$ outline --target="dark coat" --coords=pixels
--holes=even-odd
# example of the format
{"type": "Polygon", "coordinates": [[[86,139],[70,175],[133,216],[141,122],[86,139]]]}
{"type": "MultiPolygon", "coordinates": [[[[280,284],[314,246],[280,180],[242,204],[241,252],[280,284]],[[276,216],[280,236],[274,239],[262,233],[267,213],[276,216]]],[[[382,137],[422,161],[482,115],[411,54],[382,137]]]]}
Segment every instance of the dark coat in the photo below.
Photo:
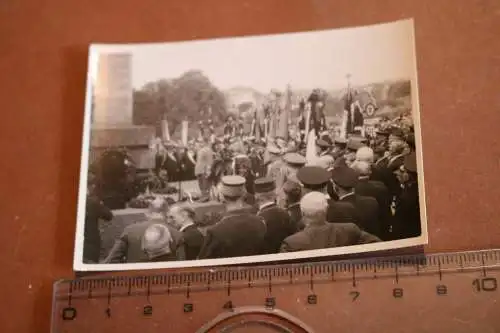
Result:
{"type": "Polygon", "coordinates": [[[142,247],[142,240],[145,232],[148,227],[154,224],[165,224],[169,230],[173,240],[171,247],[172,252],[176,253],[177,260],[185,260],[185,253],[182,234],[176,229],[166,224],[162,221],[149,220],[147,221],[139,222],[126,227],[119,239],[117,239],[113,247],[104,262],[105,263],[133,263],[150,261],[142,247]]]}
{"type": "Polygon", "coordinates": [[[396,210],[394,220],[394,225],[393,229],[394,239],[399,239],[413,237],[417,237],[421,235],[421,229],[420,212],[419,199],[418,186],[417,182],[406,184],[402,191],[400,199],[396,205],[396,210]]]}
{"type": "Polygon", "coordinates": [[[98,197],[89,195],[86,201],[86,210],[84,230],[83,260],[85,262],[99,263],[99,261],[101,246],[101,240],[99,226],[99,219],[109,221],[113,219],[113,213],[100,201],[98,197]]]}
{"type": "Polygon", "coordinates": [[[339,201],[336,199],[334,200],[329,200],[329,203],[327,211],[327,221],[331,223],[350,223],[359,224],[355,206],[351,202],[339,201]]]}
{"type": "Polygon", "coordinates": [[[197,259],[204,241],[204,237],[194,224],[187,227],[181,231],[183,236],[185,253],[186,260],[192,260],[197,259]]]}
{"type": "Polygon", "coordinates": [[[291,225],[296,231],[297,232],[303,229],[304,228],[304,224],[302,222],[302,214],[300,206],[300,203],[294,203],[296,204],[289,205],[287,208],[288,213],[289,213],[291,225]]]}
{"type": "Polygon", "coordinates": [[[378,219],[380,228],[379,232],[378,237],[384,240],[388,240],[391,222],[392,213],[391,212],[391,207],[392,199],[388,189],[383,182],[366,179],[360,179],[355,189],[355,193],[358,195],[370,197],[374,198],[377,202],[379,207],[379,217],[378,219]]]}
{"type": "Polygon", "coordinates": [[[374,235],[380,235],[379,213],[379,209],[377,201],[371,197],[363,196],[354,194],[345,197],[339,200],[339,202],[346,202],[350,203],[355,206],[357,224],[361,229],[374,235]]]}
{"type": "Polygon", "coordinates": [[[199,259],[227,258],[232,257],[257,255],[260,254],[266,231],[265,221],[261,218],[249,213],[247,209],[242,209],[229,212],[215,225],[207,230],[207,234],[203,245],[199,255],[199,259]]]}
{"type": "Polygon", "coordinates": [[[308,226],[303,230],[286,238],[281,247],[280,252],[289,252],[309,250],[348,246],[378,242],[381,241],[377,237],[363,231],[357,226],[351,223],[325,223],[324,225],[314,226],[308,226]]]}
{"type": "Polygon", "coordinates": [[[287,237],[296,232],[296,227],[292,223],[289,215],[287,211],[279,207],[275,204],[271,204],[273,205],[267,206],[260,210],[257,215],[263,218],[265,221],[267,228],[266,234],[264,240],[262,252],[264,254],[272,254],[278,252],[283,241],[287,237]]]}

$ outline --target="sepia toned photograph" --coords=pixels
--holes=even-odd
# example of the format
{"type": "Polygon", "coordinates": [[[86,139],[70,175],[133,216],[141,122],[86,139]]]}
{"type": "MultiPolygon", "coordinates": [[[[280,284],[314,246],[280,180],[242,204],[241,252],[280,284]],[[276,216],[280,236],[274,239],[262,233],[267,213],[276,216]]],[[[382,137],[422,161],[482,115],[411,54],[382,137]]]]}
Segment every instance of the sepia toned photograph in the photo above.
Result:
{"type": "Polygon", "coordinates": [[[93,44],[89,50],[88,71],[75,244],[74,269],[78,271],[101,271],[160,268],[214,266],[324,257],[411,247],[428,243],[424,185],[415,41],[413,19],[370,26],[284,34],[151,44],[93,44]]]}

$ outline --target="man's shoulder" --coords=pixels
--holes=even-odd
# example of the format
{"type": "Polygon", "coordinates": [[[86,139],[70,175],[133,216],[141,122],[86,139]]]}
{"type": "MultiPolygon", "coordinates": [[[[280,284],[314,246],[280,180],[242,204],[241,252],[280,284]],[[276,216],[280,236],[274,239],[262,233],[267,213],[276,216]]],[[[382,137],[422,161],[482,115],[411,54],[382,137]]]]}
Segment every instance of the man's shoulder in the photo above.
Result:
{"type": "Polygon", "coordinates": [[[337,233],[341,233],[360,234],[361,230],[356,224],[352,223],[330,223],[330,228],[334,230],[337,233]]]}
{"type": "Polygon", "coordinates": [[[306,245],[310,242],[310,236],[304,231],[300,231],[296,233],[289,236],[284,239],[283,243],[286,243],[289,247],[296,248],[300,249],[300,248],[305,246],[306,245]]]}
{"type": "Polygon", "coordinates": [[[124,233],[128,233],[147,229],[150,225],[154,224],[154,222],[145,220],[147,221],[142,221],[134,223],[129,225],[124,228],[124,233]]]}

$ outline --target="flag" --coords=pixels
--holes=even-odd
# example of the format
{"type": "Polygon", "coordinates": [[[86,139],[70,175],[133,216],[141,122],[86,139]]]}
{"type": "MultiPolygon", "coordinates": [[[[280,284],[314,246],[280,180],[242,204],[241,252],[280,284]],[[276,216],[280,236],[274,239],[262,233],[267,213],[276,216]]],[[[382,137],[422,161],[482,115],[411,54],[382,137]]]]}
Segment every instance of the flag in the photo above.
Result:
{"type": "Polygon", "coordinates": [[[166,117],[162,120],[161,124],[162,132],[162,137],[165,142],[171,141],[170,140],[170,135],[169,131],[167,118],[166,117]]]}
{"type": "Polygon", "coordinates": [[[187,146],[188,142],[188,121],[186,120],[184,121],[182,121],[182,128],[181,137],[181,141],[184,146],[187,146]]]}
{"type": "Polygon", "coordinates": [[[318,155],[316,149],[316,134],[314,129],[311,129],[308,133],[306,151],[306,160],[308,165],[315,165],[318,155]]]}

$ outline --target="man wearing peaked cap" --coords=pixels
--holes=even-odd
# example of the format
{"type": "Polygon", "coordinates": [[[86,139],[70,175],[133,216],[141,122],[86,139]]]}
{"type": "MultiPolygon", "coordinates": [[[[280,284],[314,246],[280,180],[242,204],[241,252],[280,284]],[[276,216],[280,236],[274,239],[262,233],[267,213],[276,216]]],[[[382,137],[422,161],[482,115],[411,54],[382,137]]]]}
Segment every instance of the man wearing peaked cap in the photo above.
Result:
{"type": "Polygon", "coordinates": [[[399,199],[396,203],[393,227],[393,234],[398,238],[419,237],[421,234],[420,207],[419,198],[416,154],[413,152],[405,157],[404,163],[398,176],[398,178],[402,186],[402,190],[399,199]]]}
{"type": "Polygon", "coordinates": [[[316,144],[319,148],[319,156],[323,156],[329,154],[332,146],[331,141],[328,137],[324,138],[321,138],[316,141],[316,144]]]}
{"type": "Polygon", "coordinates": [[[259,207],[258,216],[262,217],[266,223],[267,229],[262,249],[262,254],[268,254],[277,253],[283,240],[296,231],[292,225],[287,211],[276,204],[276,185],[273,179],[267,178],[260,178],[255,181],[256,197],[256,201],[259,207]]]}
{"type": "Polygon", "coordinates": [[[379,215],[379,208],[376,199],[370,197],[360,196],[355,193],[355,188],[358,182],[359,173],[348,167],[340,167],[332,171],[333,188],[338,197],[337,202],[331,202],[327,214],[327,220],[330,222],[351,222],[356,224],[362,229],[376,236],[380,235],[380,227],[378,219],[379,215]]]}
{"type": "Polygon", "coordinates": [[[262,246],[266,232],[266,226],[263,219],[255,215],[254,211],[244,203],[245,185],[245,178],[238,176],[222,176],[221,192],[226,206],[226,212],[223,216],[220,221],[207,230],[207,234],[199,255],[199,259],[227,258],[231,257],[256,255],[260,254],[262,250],[262,246]]]}
{"type": "Polygon", "coordinates": [[[255,192],[261,194],[261,193],[265,193],[274,192],[276,188],[276,185],[274,180],[270,178],[268,178],[262,177],[255,180],[255,192]]]}
{"type": "Polygon", "coordinates": [[[303,195],[309,192],[314,191],[325,193],[327,186],[330,181],[330,173],[324,169],[318,166],[306,166],[297,171],[297,178],[303,187],[303,195]]]}
{"type": "Polygon", "coordinates": [[[286,154],[283,157],[284,161],[290,166],[297,168],[299,168],[303,167],[306,163],[306,158],[298,153],[291,152],[286,154]]]}
{"type": "Polygon", "coordinates": [[[245,187],[244,189],[245,182],[245,178],[240,176],[232,175],[222,177],[221,181],[222,185],[220,191],[224,198],[229,198],[229,200],[233,200],[237,199],[241,197],[245,194],[245,187]]]}

